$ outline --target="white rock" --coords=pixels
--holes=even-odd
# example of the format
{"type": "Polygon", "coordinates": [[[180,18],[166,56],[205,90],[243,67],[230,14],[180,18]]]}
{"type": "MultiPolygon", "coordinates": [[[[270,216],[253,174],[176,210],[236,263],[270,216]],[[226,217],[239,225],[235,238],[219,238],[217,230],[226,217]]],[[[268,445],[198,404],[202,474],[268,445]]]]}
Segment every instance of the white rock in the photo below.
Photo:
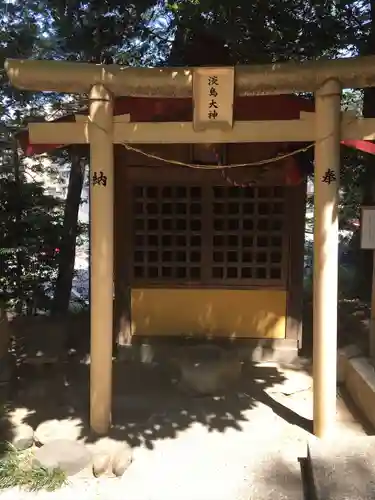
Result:
{"type": "Polygon", "coordinates": [[[133,461],[133,450],[128,444],[124,443],[117,451],[113,457],[112,462],[112,470],[115,476],[119,477],[123,475],[133,461]]]}
{"type": "Polygon", "coordinates": [[[19,450],[24,450],[31,447],[34,441],[34,432],[31,426],[24,424],[20,424],[15,427],[14,431],[14,435],[12,441],[14,447],[19,450]]]}
{"type": "Polygon", "coordinates": [[[198,394],[214,394],[226,389],[240,378],[242,370],[242,362],[230,353],[214,346],[195,346],[187,350],[184,358],[175,361],[180,365],[182,386],[198,394]]]}
{"type": "Polygon", "coordinates": [[[110,454],[106,453],[98,453],[94,455],[93,459],[93,463],[92,467],[94,476],[98,477],[105,474],[108,470],[110,465],[111,459],[111,458],[110,454]]]}
{"type": "Polygon", "coordinates": [[[52,420],[48,420],[40,424],[35,431],[34,436],[35,442],[40,445],[44,445],[51,441],[60,439],[69,440],[77,440],[81,437],[82,422],[78,419],[62,419],[60,420],[54,419],[52,420]]]}
{"type": "Polygon", "coordinates": [[[56,456],[52,456],[52,454],[48,455],[48,454],[43,455],[40,459],[38,456],[34,456],[33,463],[33,465],[37,466],[42,467],[51,471],[60,467],[59,462],[56,456]]]}
{"type": "Polygon", "coordinates": [[[65,440],[61,439],[59,440],[51,441],[35,451],[34,458],[34,462],[39,465],[49,469],[58,467],[65,472],[68,476],[76,474],[88,466],[89,466],[92,460],[92,455],[84,444],[71,440],[65,440]]]}

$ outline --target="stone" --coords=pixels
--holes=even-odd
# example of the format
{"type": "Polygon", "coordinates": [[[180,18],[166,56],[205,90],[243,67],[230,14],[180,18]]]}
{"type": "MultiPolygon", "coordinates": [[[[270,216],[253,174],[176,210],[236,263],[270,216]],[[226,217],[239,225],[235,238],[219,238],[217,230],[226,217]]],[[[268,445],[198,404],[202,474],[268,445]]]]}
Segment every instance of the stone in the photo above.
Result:
{"type": "Polygon", "coordinates": [[[238,498],[264,500],[300,500],[305,498],[300,470],[300,466],[296,460],[286,460],[284,454],[274,450],[261,456],[250,463],[247,475],[246,489],[241,496],[239,494],[238,498]]]}
{"type": "Polygon", "coordinates": [[[133,461],[133,450],[129,445],[124,443],[116,452],[113,457],[112,462],[112,470],[115,476],[119,477],[123,475],[133,461]]]}
{"type": "Polygon", "coordinates": [[[141,363],[150,364],[154,363],[153,362],[155,357],[155,353],[152,345],[148,344],[142,344],[140,347],[140,359],[141,363]]]}
{"type": "Polygon", "coordinates": [[[55,419],[51,420],[48,420],[40,424],[35,431],[34,438],[36,444],[40,446],[59,439],[78,440],[81,435],[83,425],[80,419],[62,419],[60,420],[55,419]]]}
{"type": "Polygon", "coordinates": [[[361,350],[357,346],[353,345],[349,345],[345,347],[338,350],[337,355],[337,376],[338,382],[343,384],[346,382],[348,367],[349,360],[363,356],[362,355],[361,350]]]}
{"type": "Polygon", "coordinates": [[[318,500],[340,500],[344,499],[361,500],[373,499],[375,490],[375,436],[355,436],[341,437],[323,440],[311,439],[308,445],[308,458],[311,474],[311,480],[314,497],[318,500]]]}
{"type": "Polygon", "coordinates": [[[375,373],[374,368],[370,363],[369,359],[364,357],[358,357],[349,359],[348,359],[346,368],[345,381],[345,389],[355,405],[368,422],[373,428],[375,425],[375,414],[374,410],[375,406],[375,373]]]}
{"type": "Polygon", "coordinates": [[[196,346],[189,349],[184,358],[180,360],[176,360],[180,367],[182,385],[198,394],[205,395],[215,394],[225,389],[230,385],[234,383],[240,378],[242,370],[242,362],[232,353],[214,346],[196,346]]]}
{"type": "Polygon", "coordinates": [[[352,344],[338,350],[338,353],[343,355],[348,359],[355,358],[363,356],[363,354],[358,346],[352,344]]]}
{"type": "MultiPolygon", "coordinates": [[[[40,458],[36,456],[34,456],[34,458],[32,462],[33,466],[42,467],[47,470],[52,471],[59,468],[60,467],[59,462],[56,456],[53,456],[52,453],[50,454],[46,454],[44,455],[40,458]]],[[[38,451],[37,449],[36,454],[38,451]]]]}
{"type": "Polygon", "coordinates": [[[33,446],[34,440],[34,431],[31,426],[25,424],[21,424],[16,426],[14,430],[14,435],[12,441],[14,447],[19,450],[24,450],[29,448],[33,446]]]}
{"type": "Polygon", "coordinates": [[[93,474],[96,477],[102,476],[102,475],[106,474],[109,468],[111,462],[111,458],[110,454],[106,453],[96,453],[93,458],[93,462],[92,466],[93,474]]]}
{"type": "Polygon", "coordinates": [[[34,456],[34,463],[40,466],[48,469],[59,468],[65,472],[67,476],[74,475],[86,468],[92,462],[92,455],[84,444],[71,440],[58,439],[60,440],[51,441],[35,451],[34,456]]]}

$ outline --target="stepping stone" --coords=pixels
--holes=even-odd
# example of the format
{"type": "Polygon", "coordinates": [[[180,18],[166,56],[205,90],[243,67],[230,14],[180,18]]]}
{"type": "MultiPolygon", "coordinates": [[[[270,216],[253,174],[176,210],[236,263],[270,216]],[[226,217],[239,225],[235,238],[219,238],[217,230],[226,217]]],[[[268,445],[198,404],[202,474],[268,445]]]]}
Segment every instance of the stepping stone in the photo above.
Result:
{"type": "Polygon", "coordinates": [[[123,475],[133,461],[133,450],[129,445],[124,443],[117,451],[113,457],[112,464],[112,470],[115,476],[119,477],[123,475]]]}
{"type": "Polygon", "coordinates": [[[55,468],[59,468],[65,472],[67,476],[70,476],[78,473],[88,466],[92,460],[92,456],[91,454],[84,444],[76,442],[76,441],[59,439],[59,440],[51,441],[35,451],[34,458],[34,463],[40,466],[51,470],[55,468]]]}
{"type": "Polygon", "coordinates": [[[35,431],[34,436],[35,442],[39,445],[44,445],[51,441],[59,439],[77,440],[81,437],[82,422],[78,419],[67,419],[59,420],[55,419],[46,421],[40,424],[35,431]]]}
{"type": "Polygon", "coordinates": [[[342,500],[346,499],[357,500],[373,500],[375,496],[375,436],[346,437],[341,435],[339,439],[313,440],[308,444],[308,457],[311,476],[311,486],[314,491],[316,500],[342,500]]]}
{"type": "Polygon", "coordinates": [[[34,431],[30,425],[24,424],[20,424],[15,427],[14,432],[14,436],[12,440],[12,443],[15,448],[19,450],[24,450],[29,448],[33,445],[34,441],[34,431]]]}
{"type": "Polygon", "coordinates": [[[184,350],[182,356],[176,358],[176,362],[181,371],[181,378],[182,386],[191,391],[197,394],[208,395],[223,391],[233,384],[240,378],[242,370],[242,365],[240,360],[235,357],[232,353],[215,346],[194,346],[184,350]]]}
{"type": "Polygon", "coordinates": [[[110,454],[104,452],[102,453],[96,453],[93,458],[93,467],[92,465],[93,474],[95,477],[99,477],[107,473],[109,469],[111,461],[111,457],[110,454]]]}

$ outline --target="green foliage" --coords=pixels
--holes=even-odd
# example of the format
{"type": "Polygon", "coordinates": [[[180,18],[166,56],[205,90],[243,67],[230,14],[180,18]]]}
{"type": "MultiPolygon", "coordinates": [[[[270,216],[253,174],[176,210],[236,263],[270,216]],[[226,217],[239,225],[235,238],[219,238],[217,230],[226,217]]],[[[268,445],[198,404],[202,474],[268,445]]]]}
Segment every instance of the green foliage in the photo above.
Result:
{"type": "Polygon", "coordinates": [[[182,35],[176,39],[179,46],[174,45],[174,50],[181,54],[195,32],[204,32],[214,34],[227,43],[233,63],[260,63],[277,61],[314,59],[324,56],[334,57],[348,45],[352,31],[348,29],[351,24],[346,3],[329,1],[323,2],[315,0],[310,2],[291,0],[274,0],[267,2],[241,0],[235,4],[230,0],[221,1],[219,5],[211,0],[196,1],[192,0],[180,0],[182,1],[168,3],[167,7],[173,16],[175,28],[182,35]]]}
{"type": "Polygon", "coordinates": [[[67,479],[65,474],[62,470],[57,468],[52,470],[48,470],[33,463],[32,455],[30,451],[18,451],[9,445],[7,454],[0,460],[0,489],[6,489],[15,487],[19,487],[28,491],[41,491],[39,490],[53,491],[67,484],[67,479]]]}
{"type": "MultiPolygon", "coordinates": [[[[352,225],[352,221],[358,219],[360,215],[360,207],[362,200],[362,187],[365,182],[365,170],[364,159],[366,155],[354,149],[343,146],[341,159],[340,194],[341,207],[340,208],[340,228],[345,229],[353,229],[352,225]]],[[[347,91],[343,93],[342,105],[343,111],[350,111],[358,116],[362,115],[363,95],[362,91],[347,91]]]]}
{"type": "Polygon", "coordinates": [[[0,280],[0,289],[9,304],[20,309],[25,305],[38,304],[40,308],[48,306],[43,302],[45,298],[45,289],[52,281],[56,273],[57,260],[55,254],[55,249],[58,245],[62,219],[61,203],[57,200],[44,194],[42,184],[23,182],[19,183],[10,176],[0,178],[0,234],[1,248],[0,263],[1,267],[0,280]]]}
{"type": "Polygon", "coordinates": [[[151,0],[139,0],[135,3],[127,1],[99,0],[92,0],[88,2],[82,2],[78,0],[72,0],[68,2],[57,0],[44,0],[44,4],[50,20],[48,31],[49,48],[45,51],[49,57],[58,58],[63,57],[71,60],[101,62],[107,62],[111,58],[123,63],[128,62],[132,55],[132,42],[141,32],[144,23],[147,19],[147,12],[154,7],[155,2],[151,0]]]}

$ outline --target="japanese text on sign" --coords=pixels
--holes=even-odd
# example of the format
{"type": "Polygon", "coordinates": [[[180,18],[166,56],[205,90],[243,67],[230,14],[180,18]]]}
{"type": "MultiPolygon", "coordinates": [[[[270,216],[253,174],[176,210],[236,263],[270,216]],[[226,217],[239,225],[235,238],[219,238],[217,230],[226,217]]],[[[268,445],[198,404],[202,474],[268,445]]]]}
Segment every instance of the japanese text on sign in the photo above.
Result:
{"type": "Polygon", "coordinates": [[[92,178],[92,182],[95,187],[95,185],[104,186],[104,188],[107,184],[107,176],[104,175],[102,171],[100,171],[98,175],[95,171],[92,178]]]}
{"type": "Polygon", "coordinates": [[[219,80],[217,76],[209,76],[208,78],[209,96],[211,98],[208,105],[208,118],[211,120],[216,120],[219,115],[218,111],[219,107],[217,100],[218,94],[218,92],[219,80]]]}
{"type": "Polygon", "coordinates": [[[233,126],[234,79],[234,68],[207,68],[203,67],[194,69],[193,78],[193,126],[195,131],[202,131],[208,129],[230,130],[233,126]]]}
{"type": "Polygon", "coordinates": [[[323,182],[329,184],[336,182],[336,175],[334,171],[332,169],[328,169],[323,176],[322,179],[323,182]]]}

